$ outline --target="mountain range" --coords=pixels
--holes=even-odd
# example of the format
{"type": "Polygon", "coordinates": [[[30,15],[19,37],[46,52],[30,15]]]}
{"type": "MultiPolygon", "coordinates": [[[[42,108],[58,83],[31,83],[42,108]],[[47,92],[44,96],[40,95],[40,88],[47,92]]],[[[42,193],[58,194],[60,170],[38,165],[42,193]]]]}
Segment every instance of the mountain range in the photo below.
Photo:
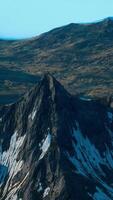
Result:
{"type": "Polygon", "coordinates": [[[0,109],[0,199],[3,200],[82,200],[113,200],[113,117],[113,110],[110,105],[107,105],[99,100],[90,99],[71,95],[54,77],[49,74],[45,74],[42,80],[15,103],[3,106],[0,109]]]}
{"type": "Polygon", "coordinates": [[[107,96],[112,96],[113,80],[113,36],[113,18],[108,18],[99,22],[86,24],[76,24],[72,23],[68,25],[58,28],[52,30],[39,36],[30,39],[22,40],[9,40],[11,41],[0,39],[0,85],[1,89],[0,94],[1,103],[7,103],[14,102],[20,95],[25,93],[25,91],[33,86],[41,77],[44,72],[49,72],[55,76],[65,87],[70,93],[75,95],[80,94],[88,96],[102,97],[107,96]],[[7,79],[5,74],[7,73],[7,79]]]}

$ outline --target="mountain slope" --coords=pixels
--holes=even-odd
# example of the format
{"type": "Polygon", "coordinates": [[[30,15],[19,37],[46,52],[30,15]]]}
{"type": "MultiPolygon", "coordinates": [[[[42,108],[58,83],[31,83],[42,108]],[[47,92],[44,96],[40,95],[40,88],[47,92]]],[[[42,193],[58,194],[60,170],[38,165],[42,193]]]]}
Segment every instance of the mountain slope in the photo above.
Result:
{"type": "Polygon", "coordinates": [[[85,98],[74,97],[67,92],[53,77],[48,74],[44,76],[43,80],[16,103],[8,106],[1,107],[0,112],[0,183],[0,199],[3,200],[40,200],[44,199],[49,200],[105,200],[113,200],[113,191],[112,187],[113,181],[113,177],[112,173],[113,167],[113,109],[97,100],[85,98]]]}
{"type": "MultiPolygon", "coordinates": [[[[58,28],[31,39],[18,41],[8,41],[0,40],[0,70],[2,71],[3,68],[7,68],[11,70],[24,71],[24,73],[28,73],[33,74],[40,76],[43,72],[48,71],[52,73],[57,79],[61,81],[70,92],[74,94],[77,93],[82,93],[87,95],[96,96],[102,96],[111,95],[112,93],[113,81],[112,83],[113,61],[113,22],[112,18],[108,18],[100,22],[89,24],[70,24],[66,26],[58,28]]],[[[16,83],[12,79],[12,90],[10,93],[25,91],[25,88],[31,85],[22,84],[20,81],[16,83]],[[20,87],[26,86],[22,91],[18,84],[23,85],[20,87]]],[[[2,81],[1,85],[5,85],[4,91],[9,88],[10,89],[9,85],[7,85],[2,81]]],[[[15,73],[15,77],[19,76],[19,72],[17,76],[15,73]]]]}

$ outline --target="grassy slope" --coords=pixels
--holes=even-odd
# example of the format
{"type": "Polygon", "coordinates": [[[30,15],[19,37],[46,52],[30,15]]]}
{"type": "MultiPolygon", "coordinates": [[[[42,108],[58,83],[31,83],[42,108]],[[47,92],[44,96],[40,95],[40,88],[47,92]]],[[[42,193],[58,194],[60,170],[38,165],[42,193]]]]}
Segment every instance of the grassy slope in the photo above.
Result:
{"type": "MultiPolygon", "coordinates": [[[[0,40],[0,73],[4,69],[10,69],[10,73],[14,73],[13,79],[11,81],[8,75],[5,77],[3,81],[0,81],[1,92],[2,93],[6,94],[9,90],[9,94],[17,94],[22,93],[29,87],[33,85],[33,76],[27,81],[25,77],[28,76],[28,73],[40,76],[44,71],[49,71],[53,74],[74,94],[79,93],[90,95],[100,96],[111,95],[113,92],[112,90],[113,86],[113,24],[113,20],[107,19],[103,21],[98,23],[85,25],[79,24],[70,24],[66,26],[59,28],[53,30],[38,37],[33,38],[28,40],[16,41],[8,41],[0,40]],[[15,73],[11,72],[15,70],[15,73]]],[[[0,76],[0,80],[1,80],[2,76],[0,76]]]]}

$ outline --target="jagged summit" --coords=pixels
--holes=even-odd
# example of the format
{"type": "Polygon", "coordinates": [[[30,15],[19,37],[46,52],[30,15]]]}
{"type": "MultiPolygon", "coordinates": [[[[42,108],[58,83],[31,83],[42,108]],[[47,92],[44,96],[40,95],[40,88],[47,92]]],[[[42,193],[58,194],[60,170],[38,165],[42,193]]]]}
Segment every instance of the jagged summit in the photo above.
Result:
{"type": "MultiPolygon", "coordinates": [[[[70,96],[57,80],[49,74],[45,74],[39,85],[37,85],[20,100],[16,103],[8,107],[1,116],[0,127],[0,139],[1,143],[0,150],[0,180],[1,188],[0,198],[3,200],[15,199],[18,200],[21,198],[25,200],[46,199],[51,189],[51,199],[55,199],[59,195],[65,198],[64,190],[65,184],[64,176],[60,167],[60,154],[58,144],[61,144],[63,137],[61,129],[61,126],[63,131],[64,121],[66,124],[66,120],[71,123],[71,119],[68,117],[72,117],[72,114],[69,115],[69,110],[71,106],[70,96]],[[52,193],[52,188],[56,188],[57,192],[52,193]],[[58,182],[62,185],[59,189],[57,185],[58,182]],[[50,148],[50,157],[48,157],[47,152],[49,152],[50,148]]],[[[69,128],[67,124],[68,129],[65,131],[65,135],[69,128]]],[[[64,138],[64,140],[67,141],[68,137],[64,138]]]]}
{"type": "Polygon", "coordinates": [[[62,87],[63,88],[63,86],[61,86],[59,82],[57,82],[57,80],[48,72],[44,74],[41,82],[40,83],[41,88],[42,87],[46,87],[47,88],[48,87],[51,91],[57,87],[62,87]]]}
{"type": "Polygon", "coordinates": [[[41,99],[45,99],[44,103],[46,101],[47,101],[51,103],[53,102],[55,104],[58,102],[62,102],[62,106],[65,105],[66,101],[71,98],[71,96],[61,84],[49,73],[45,73],[42,78],[39,84],[38,84],[32,89],[31,90],[26,96],[25,94],[25,98],[29,99],[28,98],[29,95],[30,104],[33,101],[38,101],[40,96],[41,99]]]}
{"type": "Polygon", "coordinates": [[[107,106],[102,104],[97,100],[93,100],[85,98],[74,97],[66,91],[62,85],[52,76],[46,73],[40,83],[30,90],[22,99],[15,103],[4,108],[0,114],[0,199],[3,200],[60,200],[95,200],[106,199],[113,200],[113,194],[112,188],[113,180],[112,172],[113,168],[113,146],[112,142],[113,134],[113,110],[107,106]]]}
{"type": "MultiPolygon", "coordinates": [[[[43,75],[41,80],[40,83],[37,84],[34,88],[34,91],[37,87],[37,89],[40,88],[45,88],[45,87],[50,89],[51,91],[53,88],[57,88],[61,89],[62,87],[62,91],[63,90],[67,93],[66,89],[64,89],[63,85],[60,84],[51,73],[47,72],[45,73],[43,74],[45,75],[43,75]]],[[[31,89],[32,90],[33,92],[33,89],[31,89]]]]}

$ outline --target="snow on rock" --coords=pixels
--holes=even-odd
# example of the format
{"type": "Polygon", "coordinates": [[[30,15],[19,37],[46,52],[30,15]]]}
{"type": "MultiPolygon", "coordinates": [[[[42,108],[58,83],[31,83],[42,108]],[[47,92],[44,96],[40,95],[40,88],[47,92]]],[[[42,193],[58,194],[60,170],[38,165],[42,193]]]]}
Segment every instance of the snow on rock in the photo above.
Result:
{"type": "MultiPolygon", "coordinates": [[[[8,194],[6,199],[4,200],[18,200],[17,193],[16,195],[17,189],[15,188],[13,188],[8,194]]],[[[4,196],[5,196],[5,195],[4,194],[4,196]]]]}
{"type": "Polygon", "coordinates": [[[87,97],[82,97],[81,95],[80,100],[85,101],[91,101],[93,100],[87,97]]]}
{"type": "Polygon", "coordinates": [[[29,172],[27,172],[27,173],[23,179],[19,182],[12,186],[14,187],[10,188],[7,189],[9,190],[4,191],[3,196],[5,196],[6,194],[7,193],[7,197],[5,200],[12,200],[13,198],[17,198],[17,199],[13,199],[16,200],[23,200],[20,198],[18,199],[17,192],[18,192],[18,191],[21,186],[25,181],[29,175],[29,172]],[[7,192],[8,191],[8,194],[7,192]]]}
{"type": "Polygon", "coordinates": [[[97,178],[97,173],[95,172],[98,172],[104,176],[104,173],[102,169],[101,168],[100,164],[104,164],[104,162],[101,156],[95,146],[91,143],[87,137],[86,138],[83,136],[79,127],[79,125],[76,121],[77,129],[76,131],[74,128],[73,132],[73,136],[77,142],[77,144],[74,143],[74,139],[73,142],[72,142],[75,153],[73,157],[69,156],[69,154],[67,154],[69,159],[73,164],[77,170],[77,173],[81,174],[85,176],[88,176],[90,174],[96,178],[97,178]]]}
{"type": "MultiPolygon", "coordinates": [[[[25,136],[18,137],[18,133],[16,130],[15,132],[11,138],[9,149],[6,151],[2,152],[2,146],[0,149],[1,149],[0,154],[0,161],[2,169],[2,175],[4,170],[5,170],[4,175],[5,177],[8,173],[8,177],[7,184],[9,184],[10,180],[10,178],[12,178],[21,170],[23,163],[23,161],[21,160],[17,161],[17,157],[21,147],[24,141],[25,137],[25,136]]],[[[0,176],[1,178],[1,173],[0,176]]],[[[7,188],[7,185],[6,186],[7,188]]]]}
{"type": "Polygon", "coordinates": [[[18,200],[17,194],[14,195],[12,200],[18,200]]]}
{"type": "Polygon", "coordinates": [[[41,147],[40,148],[42,151],[41,156],[40,154],[39,160],[40,160],[44,157],[50,146],[51,142],[51,135],[49,132],[43,143],[41,147]]]}
{"type": "Polygon", "coordinates": [[[38,190],[36,191],[41,192],[43,190],[41,182],[40,182],[38,186],[38,190]]]}
{"type": "Polygon", "coordinates": [[[37,110],[35,108],[31,114],[30,114],[28,118],[34,120],[35,116],[36,116],[37,110]]]}
{"type": "MultiPolygon", "coordinates": [[[[87,177],[85,178],[89,178],[91,177],[97,182],[109,193],[111,198],[113,199],[113,188],[106,183],[102,180],[102,177],[106,177],[106,175],[101,166],[103,165],[107,167],[108,169],[112,169],[113,171],[113,151],[109,150],[108,146],[106,144],[106,151],[105,151],[102,156],[99,151],[95,146],[95,145],[91,143],[89,139],[82,134],[78,123],[76,122],[77,127],[76,131],[74,128],[72,138],[74,138],[72,142],[73,147],[74,151],[74,155],[73,156],[68,153],[70,152],[66,152],[66,155],[68,159],[73,165],[75,168],[75,173],[82,174],[80,175],[87,177]],[[75,140],[76,142],[76,143],[74,142],[75,140]]],[[[97,193],[96,193],[93,199],[95,200],[104,200],[105,198],[102,199],[102,198],[99,199],[97,193]]],[[[107,200],[107,198],[105,199],[107,200]]]]}
{"type": "Polygon", "coordinates": [[[44,190],[43,197],[44,198],[48,195],[50,191],[50,187],[48,187],[44,190]]]}

